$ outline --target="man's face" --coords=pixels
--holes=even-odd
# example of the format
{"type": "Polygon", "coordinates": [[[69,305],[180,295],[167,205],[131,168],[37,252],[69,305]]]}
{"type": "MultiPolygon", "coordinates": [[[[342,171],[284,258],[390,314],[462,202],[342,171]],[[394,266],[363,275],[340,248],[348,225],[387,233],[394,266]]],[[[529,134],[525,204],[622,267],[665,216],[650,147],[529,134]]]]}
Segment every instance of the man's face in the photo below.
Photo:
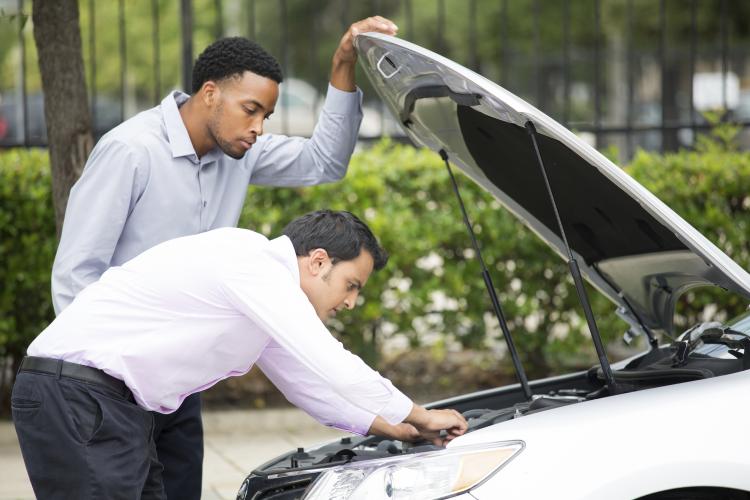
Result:
{"type": "MultiPolygon", "coordinates": [[[[311,264],[320,266],[308,282],[307,286],[303,288],[320,319],[324,322],[335,315],[339,311],[343,309],[351,309],[355,306],[360,291],[364,286],[373,270],[374,262],[369,252],[363,250],[358,257],[352,260],[338,262],[334,265],[326,255],[321,261],[315,261],[311,264]]],[[[326,252],[320,249],[313,252],[326,252]]]]}
{"type": "Polygon", "coordinates": [[[208,120],[208,132],[216,144],[224,153],[233,158],[238,159],[242,158],[252,145],[263,132],[263,121],[273,113],[279,92],[279,86],[274,80],[246,71],[241,78],[235,77],[227,78],[216,85],[216,98],[211,107],[211,114],[208,120]]]}

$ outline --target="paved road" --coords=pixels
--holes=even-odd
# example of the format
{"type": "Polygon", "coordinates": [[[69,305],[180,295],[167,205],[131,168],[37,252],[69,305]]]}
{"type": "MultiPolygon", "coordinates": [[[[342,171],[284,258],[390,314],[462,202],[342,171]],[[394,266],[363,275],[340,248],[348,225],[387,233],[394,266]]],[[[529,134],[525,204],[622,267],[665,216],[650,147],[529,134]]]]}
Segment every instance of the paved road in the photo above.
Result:
{"type": "MultiPolygon", "coordinates": [[[[264,410],[239,410],[204,412],[205,446],[203,500],[234,499],[238,488],[248,472],[256,466],[281,453],[300,446],[308,446],[334,439],[344,433],[320,425],[300,410],[291,408],[264,410]]],[[[12,423],[3,420],[0,424],[0,500],[26,500],[34,497],[23,463],[12,423]]]]}

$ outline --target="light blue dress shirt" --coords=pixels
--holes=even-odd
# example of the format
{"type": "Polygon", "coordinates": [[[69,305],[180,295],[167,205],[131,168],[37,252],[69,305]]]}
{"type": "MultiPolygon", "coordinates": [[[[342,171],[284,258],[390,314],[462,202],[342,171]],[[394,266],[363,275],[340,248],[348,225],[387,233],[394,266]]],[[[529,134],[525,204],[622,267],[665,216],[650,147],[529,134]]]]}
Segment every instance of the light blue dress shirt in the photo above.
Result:
{"type": "Polygon", "coordinates": [[[215,149],[198,159],[177,108],[190,97],[178,91],[171,93],[156,107],[141,113],[126,121],[103,136],[92,151],[81,177],[70,192],[61,238],[52,271],[52,293],[55,312],[59,314],[83,288],[95,281],[111,266],[120,265],[159,243],[174,238],[237,225],[249,184],[280,186],[303,186],[335,181],[344,176],[355,145],[361,117],[361,91],[343,92],[329,85],[326,101],[311,139],[278,135],[262,135],[242,159],[236,160],[215,149]]]}

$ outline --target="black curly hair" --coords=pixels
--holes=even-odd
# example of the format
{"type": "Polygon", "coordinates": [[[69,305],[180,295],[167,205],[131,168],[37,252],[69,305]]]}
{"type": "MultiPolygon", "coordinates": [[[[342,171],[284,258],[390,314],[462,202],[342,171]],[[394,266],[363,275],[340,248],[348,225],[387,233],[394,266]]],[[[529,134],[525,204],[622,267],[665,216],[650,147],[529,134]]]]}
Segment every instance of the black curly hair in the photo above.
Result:
{"type": "Polygon", "coordinates": [[[198,57],[194,65],[192,75],[192,92],[196,93],[206,81],[212,80],[217,82],[232,77],[241,75],[246,71],[271,79],[278,83],[282,82],[283,78],[281,69],[277,60],[256,43],[243,37],[228,37],[219,40],[208,46],[198,57]]]}

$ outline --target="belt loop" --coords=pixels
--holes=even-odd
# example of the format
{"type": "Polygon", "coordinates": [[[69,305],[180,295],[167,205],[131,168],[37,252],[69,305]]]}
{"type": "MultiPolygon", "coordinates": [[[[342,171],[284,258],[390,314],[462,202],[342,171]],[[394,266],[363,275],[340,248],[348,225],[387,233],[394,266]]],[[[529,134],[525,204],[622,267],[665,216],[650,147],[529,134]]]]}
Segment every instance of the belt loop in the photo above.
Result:
{"type": "Polygon", "coordinates": [[[26,361],[27,356],[24,356],[19,364],[18,372],[17,372],[16,376],[18,376],[21,372],[23,370],[25,359],[26,361]]]}
{"type": "Polygon", "coordinates": [[[61,377],[61,373],[63,364],[63,360],[62,359],[58,359],[57,361],[56,374],[56,379],[58,379],[58,381],[61,377]]]}

